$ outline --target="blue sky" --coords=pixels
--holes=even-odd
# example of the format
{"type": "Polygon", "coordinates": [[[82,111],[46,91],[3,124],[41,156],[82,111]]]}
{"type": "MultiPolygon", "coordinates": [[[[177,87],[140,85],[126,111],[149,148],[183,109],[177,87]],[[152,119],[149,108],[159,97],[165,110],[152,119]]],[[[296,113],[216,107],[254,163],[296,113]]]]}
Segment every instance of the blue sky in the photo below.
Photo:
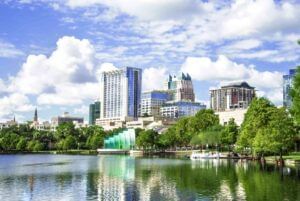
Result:
{"type": "Polygon", "coordinates": [[[37,107],[42,121],[67,111],[73,114],[87,118],[88,105],[100,95],[98,79],[101,72],[115,67],[132,66],[143,68],[143,90],[160,89],[168,73],[175,74],[181,71],[190,73],[193,79],[197,100],[208,103],[209,97],[209,89],[217,87],[227,82],[245,80],[258,89],[258,95],[267,97],[277,105],[282,105],[282,76],[288,69],[299,65],[300,51],[297,41],[300,37],[300,22],[299,18],[300,2],[296,0],[277,1],[269,0],[204,1],[198,0],[117,0],[113,1],[107,0],[2,0],[0,5],[0,122],[10,120],[15,114],[19,121],[32,120],[34,108],[37,107]]]}

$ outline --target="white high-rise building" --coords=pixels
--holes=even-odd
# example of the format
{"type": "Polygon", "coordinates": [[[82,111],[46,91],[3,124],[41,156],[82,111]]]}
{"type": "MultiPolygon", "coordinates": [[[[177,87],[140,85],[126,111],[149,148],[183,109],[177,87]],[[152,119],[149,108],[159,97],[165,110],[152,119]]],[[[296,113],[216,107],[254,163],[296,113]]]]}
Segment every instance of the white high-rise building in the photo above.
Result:
{"type": "Polygon", "coordinates": [[[101,108],[100,119],[96,119],[96,124],[103,126],[104,128],[123,127],[126,121],[136,119],[138,116],[140,110],[141,88],[142,70],[138,68],[128,67],[124,68],[101,73],[100,92],[100,96],[101,108]]]}

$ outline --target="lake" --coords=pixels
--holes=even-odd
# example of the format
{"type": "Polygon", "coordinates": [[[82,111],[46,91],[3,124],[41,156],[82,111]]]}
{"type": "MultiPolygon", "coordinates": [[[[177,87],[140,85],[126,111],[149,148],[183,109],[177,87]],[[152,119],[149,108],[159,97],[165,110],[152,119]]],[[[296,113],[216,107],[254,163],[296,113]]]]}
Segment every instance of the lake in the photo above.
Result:
{"type": "Polygon", "coordinates": [[[242,200],[265,201],[300,200],[300,168],[285,168],[281,169],[271,165],[263,167],[256,163],[226,160],[191,161],[187,159],[148,157],[113,156],[109,155],[97,156],[63,155],[0,155],[0,201],[39,201],[60,200],[64,201],[105,200],[177,200],[242,200]]]}

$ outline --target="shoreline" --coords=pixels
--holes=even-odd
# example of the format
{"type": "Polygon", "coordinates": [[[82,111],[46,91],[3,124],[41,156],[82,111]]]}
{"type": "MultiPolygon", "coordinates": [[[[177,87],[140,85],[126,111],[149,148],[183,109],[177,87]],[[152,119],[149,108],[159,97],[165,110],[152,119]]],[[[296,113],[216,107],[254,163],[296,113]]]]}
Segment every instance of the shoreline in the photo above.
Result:
{"type": "MultiPolygon", "coordinates": [[[[98,150],[68,150],[64,151],[60,150],[50,150],[46,151],[2,151],[0,152],[0,156],[3,155],[18,155],[35,154],[39,154],[64,155],[62,154],[71,155],[99,155],[100,154],[96,151],[98,150]]],[[[143,154],[138,154],[138,156],[150,156],[165,155],[182,157],[187,158],[194,151],[192,150],[178,150],[176,151],[170,151],[148,152],[140,152],[143,154]]],[[[286,165],[300,165],[300,161],[298,157],[293,158],[293,156],[289,155],[285,156],[283,156],[284,162],[285,160],[286,165]]],[[[258,160],[251,157],[220,157],[220,159],[237,160],[248,160],[246,161],[256,160],[258,160]]],[[[267,163],[274,164],[276,163],[276,157],[274,156],[268,156],[266,157],[265,158],[267,163]]],[[[131,155],[129,154],[121,154],[124,155],[131,155]]],[[[114,155],[115,154],[109,153],[110,154],[114,155]]],[[[106,154],[101,154],[100,155],[104,155],[106,154]]]]}

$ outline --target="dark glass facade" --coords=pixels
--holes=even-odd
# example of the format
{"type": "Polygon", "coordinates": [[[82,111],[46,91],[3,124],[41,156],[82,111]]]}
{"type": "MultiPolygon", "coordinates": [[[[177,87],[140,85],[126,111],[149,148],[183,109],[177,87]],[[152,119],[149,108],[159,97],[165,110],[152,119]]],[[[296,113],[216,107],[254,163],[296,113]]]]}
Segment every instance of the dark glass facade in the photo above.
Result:
{"type": "Polygon", "coordinates": [[[97,118],[100,118],[100,111],[101,105],[99,101],[94,102],[96,103],[90,104],[89,109],[89,124],[91,125],[95,125],[95,122],[97,118]]]}
{"type": "Polygon", "coordinates": [[[142,79],[142,70],[138,68],[130,67],[126,67],[126,76],[128,80],[128,116],[131,117],[137,118],[140,110],[141,95],[142,79]]]}

